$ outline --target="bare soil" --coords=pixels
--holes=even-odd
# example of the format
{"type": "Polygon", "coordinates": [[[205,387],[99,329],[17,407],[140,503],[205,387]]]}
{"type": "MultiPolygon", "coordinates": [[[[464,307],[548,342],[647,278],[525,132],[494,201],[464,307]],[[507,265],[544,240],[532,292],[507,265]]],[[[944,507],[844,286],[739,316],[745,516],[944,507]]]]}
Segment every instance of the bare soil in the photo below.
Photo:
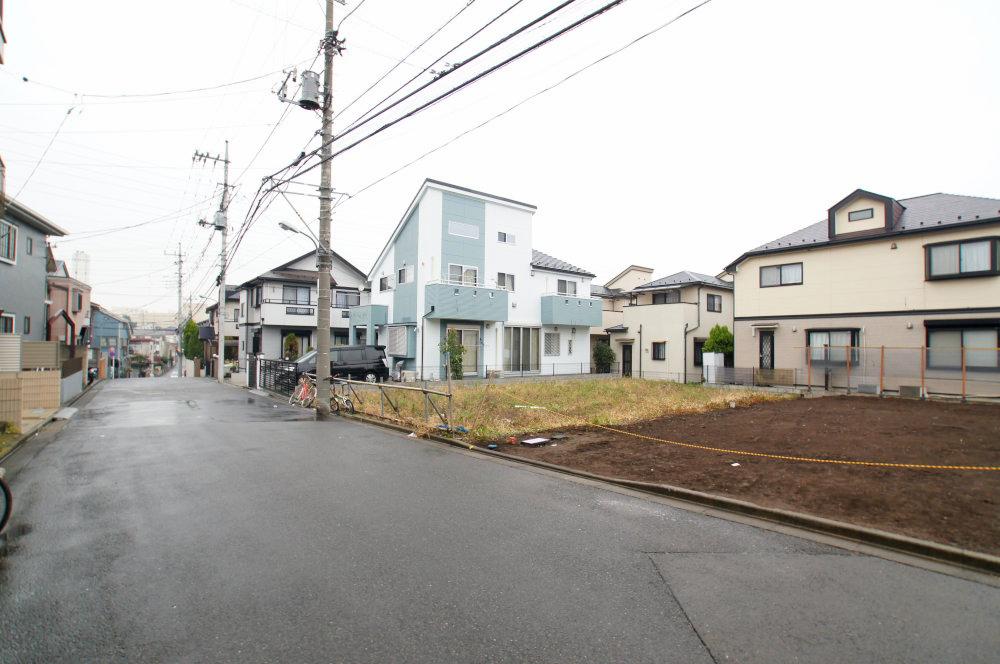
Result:
{"type": "MultiPolygon", "coordinates": [[[[685,448],[598,429],[566,430],[567,438],[536,448],[501,443],[500,451],[607,476],[666,484],[732,497],[760,505],[798,511],[988,553],[1000,554],[1000,471],[958,471],[899,469],[784,461],[685,448]]],[[[737,450],[834,459],[950,465],[1000,465],[1000,406],[841,396],[760,403],[751,406],[663,418],[616,428],[670,440],[737,450]]]]}

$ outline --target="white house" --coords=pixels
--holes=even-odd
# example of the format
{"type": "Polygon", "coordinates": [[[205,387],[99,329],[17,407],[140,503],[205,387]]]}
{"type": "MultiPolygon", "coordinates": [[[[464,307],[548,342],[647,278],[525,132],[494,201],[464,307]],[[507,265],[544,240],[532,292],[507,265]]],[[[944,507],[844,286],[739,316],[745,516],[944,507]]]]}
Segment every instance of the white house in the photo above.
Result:
{"type": "Polygon", "coordinates": [[[424,182],[368,274],[371,290],[371,304],[350,309],[351,341],[367,339],[383,345],[394,364],[401,362],[405,378],[434,380],[443,377],[445,361],[438,344],[454,329],[465,348],[464,361],[466,375],[485,376],[490,372],[560,374],[590,372],[589,342],[590,327],[601,323],[601,301],[590,297],[592,273],[532,249],[533,205],[429,179],[424,182]]]}
{"type": "MultiPolygon", "coordinates": [[[[317,288],[316,252],[314,250],[243,283],[239,288],[238,330],[240,367],[245,370],[248,355],[259,355],[269,359],[282,358],[282,339],[289,334],[295,334],[299,339],[300,354],[316,346],[315,331],[316,326],[317,288]]],[[[348,343],[348,309],[368,302],[366,277],[363,272],[334,252],[331,273],[331,336],[333,345],[343,345],[348,343]]]]}

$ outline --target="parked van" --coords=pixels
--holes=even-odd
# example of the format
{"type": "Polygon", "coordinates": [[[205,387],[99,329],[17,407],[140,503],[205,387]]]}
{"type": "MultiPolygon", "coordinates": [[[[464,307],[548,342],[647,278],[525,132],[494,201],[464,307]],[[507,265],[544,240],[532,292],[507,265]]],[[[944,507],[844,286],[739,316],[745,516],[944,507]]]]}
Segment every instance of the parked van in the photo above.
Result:
{"type": "MultiPolygon", "coordinates": [[[[330,347],[330,355],[331,377],[336,377],[373,382],[380,382],[389,379],[389,366],[384,350],[385,346],[363,345],[330,347]]],[[[313,350],[299,358],[296,362],[298,375],[305,372],[315,373],[317,351],[313,350]]]]}

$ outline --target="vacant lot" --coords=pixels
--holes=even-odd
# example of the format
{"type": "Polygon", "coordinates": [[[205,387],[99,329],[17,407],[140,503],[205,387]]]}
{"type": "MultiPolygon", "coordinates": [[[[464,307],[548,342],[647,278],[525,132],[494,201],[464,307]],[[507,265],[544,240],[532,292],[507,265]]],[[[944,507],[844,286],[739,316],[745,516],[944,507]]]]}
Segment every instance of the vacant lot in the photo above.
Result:
{"type": "MultiPolygon", "coordinates": [[[[895,469],[783,461],[679,447],[592,428],[564,430],[568,437],[540,448],[504,445],[502,451],[609,476],[667,484],[729,496],[762,505],[809,513],[1000,555],[1000,472],[895,469]]],[[[669,440],[747,451],[822,458],[930,464],[1000,466],[1000,406],[869,398],[860,396],[772,401],[698,413],[666,416],[621,427],[626,430],[669,440]]]]}
{"type": "MultiPolygon", "coordinates": [[[[753,392],[743,389],[719,389],[661,381],[630,379],[579,379],[477,384],[455,383],[452,421],[468,430],[468,437],[478,442],[491,442],[508,437],[569,426],[594,425],[624,425],[684,413],[696,413],[787,398],[781,395],[753,392]]],[[[420,393],[391,391],[390,396],[402,412],[399,418],[387,404],[384,415],[403,421],[417,430],[441,423],[430,409],[430,419],[425,422],[423,401],[420,393]]],[[[371,388],[358,387],[361,400],[358,410],[371,415],[380,415],[379,394],[371,388]]],[[[444,402],[438,397],[434,402],[444,412],[444,402]]]]}

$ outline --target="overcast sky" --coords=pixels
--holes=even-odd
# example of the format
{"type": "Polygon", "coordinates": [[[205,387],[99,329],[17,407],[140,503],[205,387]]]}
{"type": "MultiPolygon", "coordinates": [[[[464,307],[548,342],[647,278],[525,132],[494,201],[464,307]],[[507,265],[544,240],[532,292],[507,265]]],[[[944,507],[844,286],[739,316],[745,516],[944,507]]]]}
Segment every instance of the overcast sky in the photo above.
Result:
{"type": "MultiPolygon", "coordinates": [[[[333,248],[366,272],[425,176],[536,204],[534,247],[597,273],[601,283],[632,263],[654,267],[657,277],[683,269],[716,273],[745,250],[825,217],[826,208],[858,187],[901,198],[939,191],[1000,198],[1000,2],[982,1],[848,0],[715,0],[663,30],[342,203],[333,220],[333,248]]],[[[0,151],[7,165],[7,192],[72,233],[56,243],[57,257],[69,260],[77,249],[90,253],[93,299],[107,306],[176,310],[176,272],[167,253],[179,244],[185,255],[185,298],[210,295],[218,260],[218,236],[195,224],[217,207],[221,168],[191,163],[195,149],[219,153],[228,138],[237,188],[229,223],[238,228],[262,177],[294,160],[318,127],[318,115],[293,107],[275,130],[274,125],[287,108],[274,94],[285,67],[310,64],[323,29],[322,0],[177,0],[169,4],[129,1],[5,1],[6,64],[0,67],[0,151]],[[193,89],[268,75],[237,86],[155,97],[97,97],[193,89]],[[162,219],[127,231],[93,232],[162,219]],[[28,178],[49,142],[53,142],[34,175],[28,178]]],[[[351,194],[697,4],[693,0],[627,0],[622,6],[334,160],[335,189],[351,194]]],[[[463,0],[367,0],[340,30],[349,50],[335,62],[335,108],[341,109],[467,3],[463,0]]],[[[232,262],[229,283],[238,283],[309,250],[309,241],[276,228],[297,218],[281,198],[252,226],[232,262]]],[[[514,1],[475,0],[455,21],[337,119],[339,129],[514,1]]],[[[453,63],[557,4],[556,0],[525,0],[502,21],[447,60],[453,63]]],[[[550,22],[503,48],[508,55],[603,4],[606,0],[580,0],[550,22]]],[[[294,195],[298,211],[316,227],[318,199],[294,195]]],[[[455,74],[427,90],[445,89],[455,74]]],[[[317,183],[318,169],[303,181],[317,183]]]]}

